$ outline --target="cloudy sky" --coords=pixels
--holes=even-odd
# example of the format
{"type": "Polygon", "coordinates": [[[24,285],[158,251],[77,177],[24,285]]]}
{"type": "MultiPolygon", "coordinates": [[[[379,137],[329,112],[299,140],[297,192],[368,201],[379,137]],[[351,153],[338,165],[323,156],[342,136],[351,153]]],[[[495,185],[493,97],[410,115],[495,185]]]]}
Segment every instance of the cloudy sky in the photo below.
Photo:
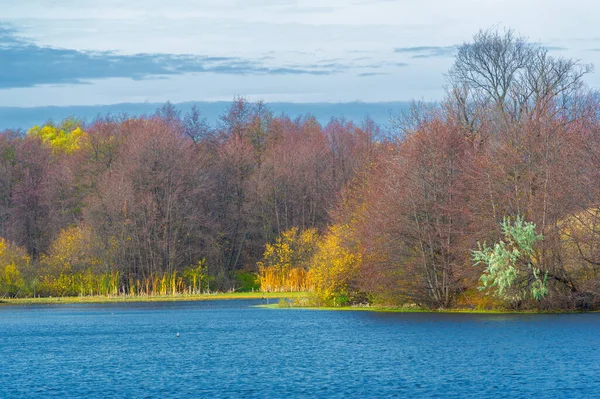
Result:
{"type": "MultiPolygon", "coordinates": [[[[235,94],[267,101],[305,102],[437,100],[443,96],[444,73],[451,64],[455,46],[467,41],[479,28],[508,27],[550,48],[554,55],[575,58],[600,66],[600,12],[595,0],[352,0],[20,0],[0,0],[0,106],[90,105],[126,102],[203,101],[231,100],[235,94]]],[[[600,88],[600,72],[587,77],[590,86],[600,88]]]]}

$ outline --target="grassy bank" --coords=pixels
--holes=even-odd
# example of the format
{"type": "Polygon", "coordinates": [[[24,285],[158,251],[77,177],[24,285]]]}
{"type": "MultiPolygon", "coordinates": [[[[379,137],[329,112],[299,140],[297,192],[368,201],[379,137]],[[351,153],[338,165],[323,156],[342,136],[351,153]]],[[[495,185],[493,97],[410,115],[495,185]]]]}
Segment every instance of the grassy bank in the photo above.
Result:
{"type": "Polygon", "coordinates": [[[462,308],[450,309],[431,309],[415,307],[409,307],[403,308],[399,307],[379,306],[355,306],[333,307],[327,307],[297,306],[287,303],[285,304],[279,303],[273,304],[264,304],[255,306],[266,309],[295,310],[330,311],[355,311],[374,312],[397,313],[429,313],[452,314],[560,314],[583,313],[597,313],[595,312],[569,311],[560,311],[518,310],[486,309],[466,309],[462,308]]]}
{"type": "Polygon", "coordinates": [[[257,299],[263,299],[268,300],[266,304],[257,305],[256,307],[267,309],[325,311],[350,311],[373,312],[402,313],[431,313],[454,314],[547,314],[570,313],[583,313],[576,311],[548,311],[526,310],[521,311],[507,310],[466,309],[462,308],[452,309],[432,309],[413,307],[365,306],[324,307],[300,306],[290,301],[283,301],[286,299],[290,300],[306,298],[309,293],[303,292],[270,292],[266,293],[258,292],[231,292],[229,293],[217,293],[193,295],[138,296],[88,296],[66,297],[20,298],[6,298],[0,299],[0,306],[23,305],[64,304],[109,303],[160,302],[195,301],[257,299]]]}
{"type": "Polygon", "coordinates": [[[190,301],[224,300],[247,299],[272,299],[276,300],[284,298],[291,299],[306,296],[306,293],[300,292],[289,292],[285,293],[271,292],[267,293],[257,292],[235,292],[233,293],[217,293],[193,295],[182,295],[148,296],[93,296],[59,297],[27,298],[12,298],[0,299],[0,305],[23,305],[46,304],[68,304],[91,303],[116,303],[139,302],[157,302],[190,301]]]}

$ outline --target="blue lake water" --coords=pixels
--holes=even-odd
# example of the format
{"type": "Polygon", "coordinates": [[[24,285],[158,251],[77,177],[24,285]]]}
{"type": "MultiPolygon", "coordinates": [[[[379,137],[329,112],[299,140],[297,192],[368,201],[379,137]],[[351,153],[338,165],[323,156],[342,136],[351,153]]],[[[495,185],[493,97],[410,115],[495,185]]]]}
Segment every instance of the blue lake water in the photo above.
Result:
{"type": "Polygon", "coordinates": [[[255,308],[261,301],[230,301],[0,307],[0,398],[358,398],[417,397],[470,398],[493,397],[587,398],[600,397],[600,314],[540,315],[499,315],[345,312],[255,308]]]}

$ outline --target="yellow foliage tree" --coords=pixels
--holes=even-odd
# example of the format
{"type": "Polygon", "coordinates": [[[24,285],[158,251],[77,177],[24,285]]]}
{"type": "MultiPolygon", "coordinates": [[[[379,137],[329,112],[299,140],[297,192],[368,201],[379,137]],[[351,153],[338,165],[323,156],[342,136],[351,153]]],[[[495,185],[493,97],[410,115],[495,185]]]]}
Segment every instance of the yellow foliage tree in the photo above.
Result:
{"type": "Polygon", "coordinates": [[[50,247],[48,255],[42,256],[40,260],[41,278],[41,290],[45,290],[46,294],[62,296],[67,295],[118,294],[118,279],[114,279],[114,269],[113,258],[116,248],[116,243],[112,239],[107,245],[98,237],[94,233],[88,225],[81,225],[67,228],[61,231],[50,247]]]}
{"type": "Polygon", "coordinates": [[[319,305],[341,306],[349,302],[352,294],[350,284],[357,274],[361,263],[362,257],[357,245],[349,245],[351,238],[351,228],[347,225],[333,225],[317,246],[316,251],[311,261],[312,265],[309,274],[316,298],[319,305]]]}
{"type": "Polygon", "coordinates": [[[0,237],[0,296],[24,296],[29,294],[30,288],[27,284],[23,275],[30,265],[30,258],[24,249],[16,246],[0,237]]]}
{"type": "Polygon", "coordinates": [[[261,290],[266,292],[275,291],[287,292],[298,291],[306,291],[310,289],[310,284],[307,278],[307,272],[318,241],[318,233],[316,229],[308,229],[300,231],[295,227],[283,232],[277,239],[275,243],[266,245],[263,257],[263,261],[258,263],[259,275],[261,286],[261,290]]]}
{"type": "Polygon", "coordinates": [[[64,120],[58,127],[51,123],[41,126],[35,126],[28,131],[28,135],[35,137],[39,137],[42,141],[50,146],[54,153],[61,153],[70,154],[74,151],[80,148],[80,143],[86,134],[82,129],[79,121],[71,118],[64,120]]]}

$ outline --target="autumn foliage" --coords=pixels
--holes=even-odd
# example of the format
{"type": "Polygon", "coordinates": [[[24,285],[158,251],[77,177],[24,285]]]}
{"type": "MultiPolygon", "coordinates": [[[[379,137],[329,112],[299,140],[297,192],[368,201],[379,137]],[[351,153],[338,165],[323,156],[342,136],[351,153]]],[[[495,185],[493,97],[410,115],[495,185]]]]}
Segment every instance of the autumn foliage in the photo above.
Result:
{"type": "Polygon", "coordinates": [[[196,107],[184,116],[169,102],[154,114],[140,117],[101,117],[87,125],[75,119],[33,127],[28,131],[4,131],[0,139],[0,296],[67,295],[177,295],[222,290],[311,291],[311,301],[318,305],[372,304],[480,308],[599,309],[600,301],[600,95],[585,86],[583,78],[592,68],[573,60],[552,57],[544,47],[530,43],[510,31],[481,31],[461,47],[448,76],[448,94],[441,104],[418,104],[384,131],[367,118],[361,125],[335,118],[324,126],[308,115],[296,119],[273,114],[265,104],[236,99],[214,127],[209,125],[196,107]]]}
{"type": "Polygon", "coordinates": [[[308,229],[301,232],[295,227],[282,233],[273,244],[266,244],[263,260],[257,263],[261,289],[267,292],[292,292],[312,290],[313,286],[307,273],[312,266],[313,255],[316,249],[318,236],[316,229],[308,229]]]}
{"type": "Polygon", "coordinates": [[[7,131],[0,134],[0,234],[11,248],[18,248],[29,260],[18,264],[8,263],[0,296],[53,295],[167,295],[238,289],[258,289],[260,269],[265,290],[308,290],[309,247],[314,246],[318,231],[326,228],[331,219],[329,211],[337,203],[339,192],[367,160],[374,127],[371,123],[361,127],[349,122],[335,119],[325,128],[310,116],[292,120],[285,116],[274,116],[264,104],[236,99],[217,126],[208,126],[197,108],[183,116],[169,103],[152,115],[141,117],[102,117],[88,124],[72,119],[35,127],[26,132],[7,131]],[[278,244],[277,238],[284,232],[298,236],[293,259],[285,259],[286,234],[278,244]],[[267,243],[281,257],[263,260],[262,269],[256,264],[262,259],[267,243]],[[22,289],[15,288],[15,276],[23,276],[22,289]]]}

